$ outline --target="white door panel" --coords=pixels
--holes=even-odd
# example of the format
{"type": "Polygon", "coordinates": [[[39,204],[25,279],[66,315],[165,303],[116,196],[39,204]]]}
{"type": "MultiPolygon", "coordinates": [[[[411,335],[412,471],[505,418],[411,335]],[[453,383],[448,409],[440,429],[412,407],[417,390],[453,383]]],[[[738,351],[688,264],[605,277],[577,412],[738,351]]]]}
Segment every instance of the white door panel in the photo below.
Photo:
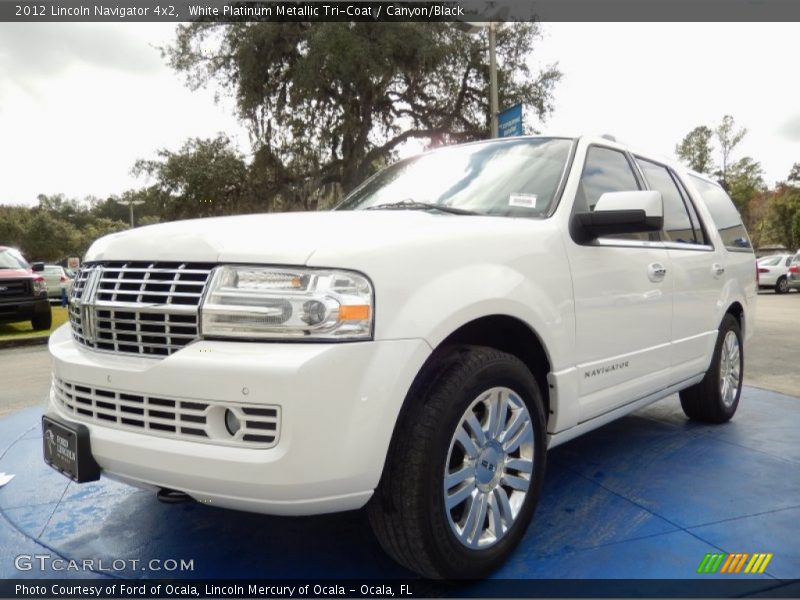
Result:
{"type": "Polygon", "coordinates": [[[723,280],[713,272],[710,265],[717,262],[714,253],[710,251],[683,249],[668,249],[672,267],[674,286],[673,296],[674,314],[671,337],[673,341],[671,353],[671,363],[674,369],[673,381],[679,381],[707,369],[716,338],[719,323],[715,321],[723,280]]]}
{"type": "Polygon", "coordinates": [[[667,251],[658,244],[648,245],[639,244],[627,246],[593,245],[582,246],[572,245],[569,250],[575,296],[576,324],[576,365],[578,369],[581,422],[635,400],[642,395],[667,385],[670,359],[672,309],[670,265],[667,251]],[[653,282],[648,274],[655,263],[666,268],[666,276],[660,281],[653,282]]]}

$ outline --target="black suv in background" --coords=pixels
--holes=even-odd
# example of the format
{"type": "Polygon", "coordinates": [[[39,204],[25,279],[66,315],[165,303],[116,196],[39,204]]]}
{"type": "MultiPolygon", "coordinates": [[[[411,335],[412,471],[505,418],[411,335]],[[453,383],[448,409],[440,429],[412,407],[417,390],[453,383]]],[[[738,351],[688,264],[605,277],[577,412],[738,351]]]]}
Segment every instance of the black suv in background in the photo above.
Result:
{"type": "Polygon", "coordinates": [[[47,288],[44,278],[36,271],[40,271],[43,265],[35,265],[41,268],[32,268],[19,252],[13,248],[0,246],[0,323],[16,322],[30,320],[34,330],[49,330],[51,326],[52,316],[47,294],[47,288]]]}

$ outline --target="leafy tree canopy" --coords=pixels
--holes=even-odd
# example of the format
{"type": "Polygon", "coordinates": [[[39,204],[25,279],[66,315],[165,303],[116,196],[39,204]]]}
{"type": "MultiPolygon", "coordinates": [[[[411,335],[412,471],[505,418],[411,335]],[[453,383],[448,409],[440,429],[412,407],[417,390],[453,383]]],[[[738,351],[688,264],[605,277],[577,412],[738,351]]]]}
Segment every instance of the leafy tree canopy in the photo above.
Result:
{"type": "Polygon", "coordinates": [[[675,152],[679,159],[685,163],[692,169],[698,172],[708,174],[712,172],[714,168],[712,156],[712,142],[713,132],[708,126],[698,126],[688,133],[676,147],[675,152]]]}
{"type": "MultiPolygon", "coordinates": [[[[180,26],[175,43],[164,51],[172,67],[184,74],[192,88],[214,84],[234,97],[239,115],[248,126],[254,151],[253,167],[260,175],[251,182],[259,195],[280,193],[291,201],[305,190],[332,186],[346,193],[377,168],[391,160],[400,144],[412,138],[428,139],[433,145],[486,138],[489,130],[487,34],[470,35],[449,24],[403,23],[245,23],[223,24],[198,22],[180,26]]],[[[561,75],[554,65],[534,74],[528,64],[540,31],[537,24],[519,23],[499,29],[497,36],[499,94],[501,107],[521,102],[540,120],[552,112],[552,90],[561,75]]]]}

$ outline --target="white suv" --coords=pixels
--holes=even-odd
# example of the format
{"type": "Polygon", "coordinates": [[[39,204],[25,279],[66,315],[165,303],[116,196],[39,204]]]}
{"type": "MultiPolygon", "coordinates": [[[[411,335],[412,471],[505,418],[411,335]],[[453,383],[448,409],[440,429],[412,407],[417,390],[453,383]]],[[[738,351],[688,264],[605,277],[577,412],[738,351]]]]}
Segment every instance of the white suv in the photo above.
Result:
{"type": "Polygon", "coordinates": [[[639,154],[606,138],[523,137],[448,147],[399,162],[374,175],[331,212],[251,215],[167,223],[103,237],[92,246],[70,296],[70,322],[50,336],[54,380],[44,424],[45,460],[79,482],[98,478],[100,473],[140,486],[179,491],[213,506],[282,515],[306,515],[367,507],[376,534],[387,552],[406,567],[433,578],[481,577],[499,565],[524,535],[540,494],[547,450],[677,391],[688,417],[717,424],[733,417],[741,394],[744,340],[751,335],[757,288],[755,258],[739,215],[723,189],[705,177],[639,154]]]}

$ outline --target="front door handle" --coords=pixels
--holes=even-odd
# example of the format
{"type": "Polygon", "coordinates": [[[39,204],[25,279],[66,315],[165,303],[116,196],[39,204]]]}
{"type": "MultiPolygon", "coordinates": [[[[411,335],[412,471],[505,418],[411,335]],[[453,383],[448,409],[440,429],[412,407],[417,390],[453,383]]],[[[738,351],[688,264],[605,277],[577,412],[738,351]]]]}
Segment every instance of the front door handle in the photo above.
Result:
{"type": "Polygon", "coordinates": [[[712,266],[712,272],[714,276],[718,278],[719,277],[723,275],[725,271],[725,267],[722,265],[718,263],[714,263],[712,266]]]}
{"type": "Polygon", "coordinates": [[[660,282],[665,278],[667,270],[661,263],[651,263],[648,267],[648,275],[649,279],[653,282],[660,282]]]}

